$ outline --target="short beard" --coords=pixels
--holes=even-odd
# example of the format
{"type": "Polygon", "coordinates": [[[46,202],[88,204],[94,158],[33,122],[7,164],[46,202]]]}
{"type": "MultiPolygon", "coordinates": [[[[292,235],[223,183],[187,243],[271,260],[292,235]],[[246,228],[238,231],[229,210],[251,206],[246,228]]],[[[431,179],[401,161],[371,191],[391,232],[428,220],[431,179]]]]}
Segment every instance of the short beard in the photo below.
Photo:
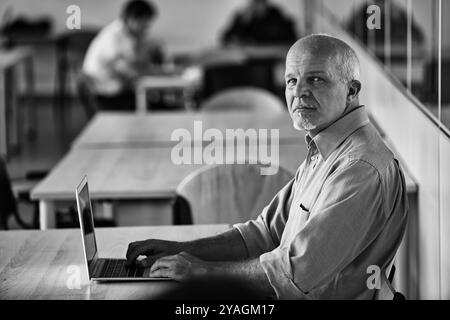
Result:
{"type": "Polygon", "coordinates": [[[309,121],[305,119],[302,116],[300,123],[297,123],[299,122],[293,120],[293,125],[296,130],[303,131],[308,131],[312,130],[316,128],[316,126],[309,121]]]}

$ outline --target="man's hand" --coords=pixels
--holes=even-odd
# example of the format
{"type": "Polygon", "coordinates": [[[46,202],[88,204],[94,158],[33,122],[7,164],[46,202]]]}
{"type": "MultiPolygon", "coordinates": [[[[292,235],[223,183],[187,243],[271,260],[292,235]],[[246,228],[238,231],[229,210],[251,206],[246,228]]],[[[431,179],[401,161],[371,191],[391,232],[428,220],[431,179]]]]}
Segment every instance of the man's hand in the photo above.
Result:
{"type": "Polygon", "coordinates": [[[213,267],[213,263],[205,261],[193,256],[186,252],[181,252],[181,253],[174,255],[162,257],[154,262],[150,269],[149,276],[152,277],[164,277],[171,278],[178,281],[182,281],[207,275],[212,275],[213,267]]]}
{"type": "Polygon", "coordinates": [[[163,257],[154,262],[150,269],[145,270],[144,275],[150,277],[167,277],[181,282],[186,280],[199,279],[221,279],[227,281],[224,279],[234,279],[242,283],[246,287],[250,288],[256,294],[266,297],[274,297],[275,293],[259,261],[259,257],[249,260],[229,262],[224,261],[220,262],[214,261],[204,261],[184,251],[177,254],[163,257]]]}
{"type": "Polygon", "coordinates": [[[158,259],[165,256],[172,255],[176,254],[183,250],[183,243],[179,242],[151,239],[150,240],[140,241],[130,243],[126,254],[127,262],[128,267],[136,262],[140,267],[149,267],[158,259]],[[137,258],[142,255],[147,256],[144,260],[137,261],[137,258]]]}

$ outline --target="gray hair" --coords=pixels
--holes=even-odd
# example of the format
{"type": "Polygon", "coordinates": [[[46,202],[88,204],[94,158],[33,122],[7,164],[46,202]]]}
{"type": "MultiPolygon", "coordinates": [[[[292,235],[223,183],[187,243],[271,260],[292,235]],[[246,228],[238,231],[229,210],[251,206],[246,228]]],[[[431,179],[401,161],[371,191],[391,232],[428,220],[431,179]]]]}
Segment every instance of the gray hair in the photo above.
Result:
{"type": "Polygon", "coordinates": [[[360,80],[360,71],[359,60],[354,50],[347,44],[343,41],[339,39],[326,34],[312,34],[299,39],[290,49],[287,55],[301,46],[306,46],[312,52],[320,52],[324,50],[331,52],[330,56],[335,60],[334,62],[339,75],[340,80],[345,83],[349,83],[353,80],[360,80]]]}

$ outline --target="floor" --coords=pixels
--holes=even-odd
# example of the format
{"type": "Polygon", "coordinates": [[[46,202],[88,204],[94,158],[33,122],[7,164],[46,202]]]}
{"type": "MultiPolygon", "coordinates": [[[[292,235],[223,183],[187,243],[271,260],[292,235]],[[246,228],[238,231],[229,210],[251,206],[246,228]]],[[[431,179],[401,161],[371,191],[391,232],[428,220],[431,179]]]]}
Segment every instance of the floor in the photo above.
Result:
{"type": "MultiPolygon", "coordinates": [[[[86,114],[78,101],[74,99],[66,102],[64,110],[59,113],[53,109],[53,98],[40,97],[35,102],[37,118],[36,124],[36,135],[34,139],[27,137],[25,128],[21,128],[19,149],[7,158],[7,169],[13,184],[23,179],[28,171],[49,171],[69,149],[72,141],[80,132],[88,122],[86,114]]],[[[121,226],[159,224],[170,224],[172,220],[171,209],[169,200],[125,202],[114,203],[114,211],[116,223],[121,226]]],[[[31,221],[33,217],[33,206],[19,203],[19,212],[25,221],[31,221]]],[[[30,117],[23,101],[19,101],[21,123],[27,124],[30,117]]],[[[20,228],[13,218],[9,220],[9,228],[14,229],[20,228]]],[[[101,214],[101,206],[94,205],[94,210],[97,214],[101,214]]]]}

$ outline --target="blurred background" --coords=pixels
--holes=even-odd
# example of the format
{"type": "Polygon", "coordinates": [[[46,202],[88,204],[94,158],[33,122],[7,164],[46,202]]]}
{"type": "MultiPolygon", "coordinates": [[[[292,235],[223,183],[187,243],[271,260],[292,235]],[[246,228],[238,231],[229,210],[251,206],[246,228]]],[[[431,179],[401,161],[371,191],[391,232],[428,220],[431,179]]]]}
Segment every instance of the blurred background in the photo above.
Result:
{"type": "MultiPolygon", "coordinates": [[[[246,87],[262,89],[284,103],[284,60],[286,52],[295,39],[311,33],[323,32],[337,36],[350,44],[357,51],[362,67],[362,103],[367,105],[373,122],[401,160],[412,183],[410,202],[410,220],[402,251],[398,285],[410,299],[450,299],[450,18],[450,0],[272,0],[268,2],[282,14],[280,33],[269,37],[275,25],[264,31],[262,23],[253,28],[254,34],[242,36],[243,30],[233,29],[237,13],[248,7],[251,0],[152,0],[157,12],[148,35],[162,49],[158,72],[153,75],[178,77],[176,83],[155,82],[154,78],[136,82],[136,101],[131,108],[146,113],[162,111],[179,112],[199,112],[210,97],[231,88],[246,87]]],[[[36,215],[37,201],[29,198],[31,190],[46,177],[70,149],[73,141],[99,111],[105,110],[90,91],[90,86],[83,76],[83,64],[88,48],[101,30],[119,17],[126,0],[43,0],[38,2],[29,0],[1,0],[0,9],[0,155],[3,159],[17,199],[23,200],[19,207],[24,219],[30,223],[36,215]],[[80,28],[69,29],[67,23],[74,11],[67,11],[73,4],[79,8],[80,28]]],[[[172,223],[159,213],[170,210],[166,199],[154,199],[143,205],[122,201],[115,205],[116,225],[163,224],[172,223]],[[142,216],[150,207],[154,214],[142,216]],[[118,213],[126,211],[134,212],[125,216],[118,213]]],[[[21,228],[21,224],[8,217],[10,228],[21,228]]]]}

